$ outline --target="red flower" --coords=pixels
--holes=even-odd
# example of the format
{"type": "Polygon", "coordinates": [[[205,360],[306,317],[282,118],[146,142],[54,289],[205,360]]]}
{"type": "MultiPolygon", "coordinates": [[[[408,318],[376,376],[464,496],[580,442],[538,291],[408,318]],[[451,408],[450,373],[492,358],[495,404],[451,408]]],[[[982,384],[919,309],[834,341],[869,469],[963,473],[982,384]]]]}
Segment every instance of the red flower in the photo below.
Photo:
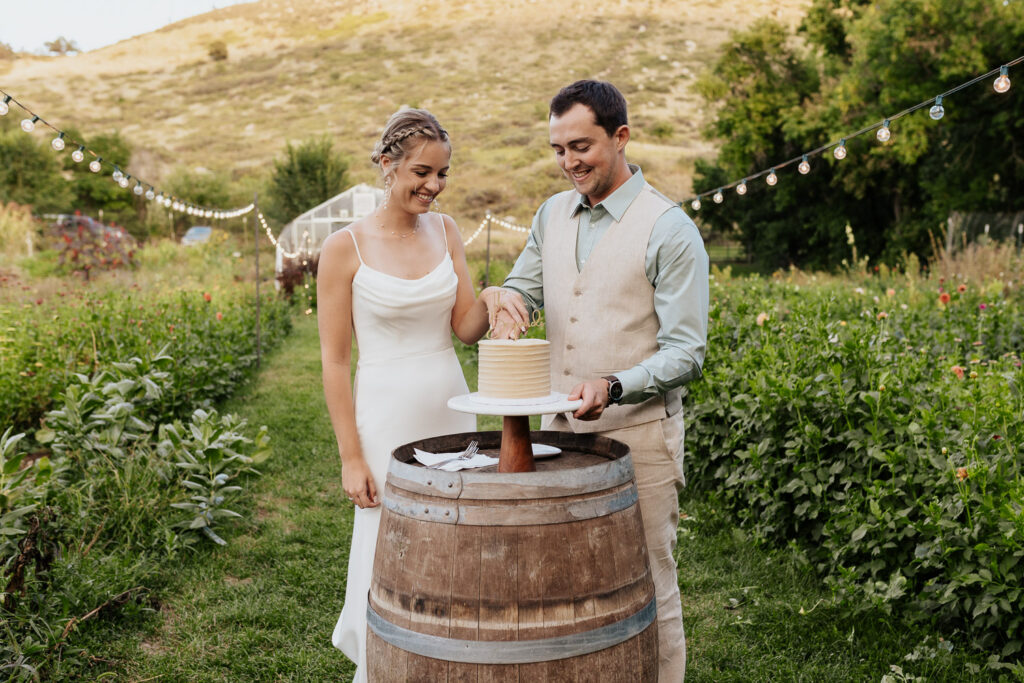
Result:
{"type": "Polygon", "coordinates": [[[992,439],[998,441],[1002,439],[1001,435],[997,434],[993,434],[992,437],[992,439]]]}
{"type": "Polygon", "coordinates": [[[210,302],[212,300],[212,296],[207,292],[203,292],[203,297],[206,302],[210,302]]]}
{"type": "Polygon", "coordinates": [[[958,365],[953,365],[951,370],[959,379],[963,379],[965,375],[965,368],[958,365]]]}
{"type": "Polygon", "coordinates": [[[958,480],[962,481],[968,478],[968,471],[966,467],[958,467],[956,470],[956,476],[958,480]]]}
{"type": "Polygon", "coordinates": [[[964,293],[967,289],[967,285],[962,283],[958,285],[957,290],[959,293],[964,293]]]}
{"type": "Polygon", "coordinates": [[[945,292],[944,292],[940,294],[939,298],[939,302],[944,305],[948,303],[949,302],[951,298],[949,294],[945,292]]]}
{"type": "Polygon", "coordinates": [[[218,311],[216,314],[216,318],[218,321],[222,320],[223,316],[221,312],[218,311]]]}

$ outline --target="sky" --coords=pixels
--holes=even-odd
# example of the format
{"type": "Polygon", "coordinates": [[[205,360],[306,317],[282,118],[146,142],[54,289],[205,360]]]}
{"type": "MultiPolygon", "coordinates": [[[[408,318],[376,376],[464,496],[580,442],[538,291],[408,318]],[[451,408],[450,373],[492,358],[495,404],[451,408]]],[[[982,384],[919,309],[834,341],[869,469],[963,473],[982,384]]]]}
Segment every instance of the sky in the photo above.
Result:
{"type": "Polygon", "coordinates": [[[17,51],[45,53],[44,43],[61,36],[73,41],[83,51],[94,50],[140,34],[148,33],[171,23],[216,9],[253,0],[0,0],[0,42],[5,43],[17,51]]]}

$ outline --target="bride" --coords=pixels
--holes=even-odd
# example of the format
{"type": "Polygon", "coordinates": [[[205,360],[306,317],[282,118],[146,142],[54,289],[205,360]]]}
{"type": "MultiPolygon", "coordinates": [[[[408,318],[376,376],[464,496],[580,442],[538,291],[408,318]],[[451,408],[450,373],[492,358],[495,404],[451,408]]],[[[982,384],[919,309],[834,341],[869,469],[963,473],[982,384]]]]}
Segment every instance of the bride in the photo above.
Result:
{"type": "Polygon", "coordinates": [[[429,210],[447,183],[451,153],[449,137],[433,115],[422,109],[402,109],[391,116],[370,157],[384,178],[385,198],[381,208],[330,236],[323,244],[317,276],[318,317],[325,398],[341,456],[343,490],[356,507],[344,605],[331,642],[357,664],[356,681],[366,681],[366,605],[380,518],[380,503],[390,454],[398,445],[440,434],[475,431],[475,416],[447,409],[448,398],[469,392],[451,338],[452,331],[464,343],[476,343],[488,329],[488,323],[502,308],[524,323],[527,311],[513,298],[501,299],[499,287],[486,288],[476,299],[459,229],[452,217],[429,210]],[[353,333],[359,352],[354,386],[349,380],[353,333]]]}

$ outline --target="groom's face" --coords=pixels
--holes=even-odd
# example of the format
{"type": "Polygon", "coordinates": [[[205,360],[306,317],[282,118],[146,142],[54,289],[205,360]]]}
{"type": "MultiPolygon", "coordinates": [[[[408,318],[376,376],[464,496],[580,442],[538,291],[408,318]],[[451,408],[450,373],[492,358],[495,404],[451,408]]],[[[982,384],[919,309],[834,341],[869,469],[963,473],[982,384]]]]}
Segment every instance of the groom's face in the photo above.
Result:
{"type": "Polygon", "coordinates": [[[561,116],[551,116],[549,123],[549,138],[559,166],[578,192],[587,197],[592,207],[608,196],[614,189],[619,160],[629,136],[627,126],[621,126],[612,137],[597,123],[593,111],[584,104],[576,104],[561,116]]]}

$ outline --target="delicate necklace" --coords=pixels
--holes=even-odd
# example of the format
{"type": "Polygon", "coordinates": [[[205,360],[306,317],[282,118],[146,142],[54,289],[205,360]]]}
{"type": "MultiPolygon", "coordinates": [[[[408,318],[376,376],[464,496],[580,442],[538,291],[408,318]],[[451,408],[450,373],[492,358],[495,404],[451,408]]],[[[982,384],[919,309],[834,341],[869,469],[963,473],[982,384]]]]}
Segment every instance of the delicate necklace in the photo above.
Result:
{"type": "MultiPolygon", "coordinates": [[[[407,232],[400,232],[393,230],[389,230],[390,233],[400,239],[405,239],[416,234],[419,226],[418,216],[411,231],[407,232]]],[[[377,224],[378,229],[385,230],[385,229],[380,211],[376,214],[378,219],[377,224]]]]}

